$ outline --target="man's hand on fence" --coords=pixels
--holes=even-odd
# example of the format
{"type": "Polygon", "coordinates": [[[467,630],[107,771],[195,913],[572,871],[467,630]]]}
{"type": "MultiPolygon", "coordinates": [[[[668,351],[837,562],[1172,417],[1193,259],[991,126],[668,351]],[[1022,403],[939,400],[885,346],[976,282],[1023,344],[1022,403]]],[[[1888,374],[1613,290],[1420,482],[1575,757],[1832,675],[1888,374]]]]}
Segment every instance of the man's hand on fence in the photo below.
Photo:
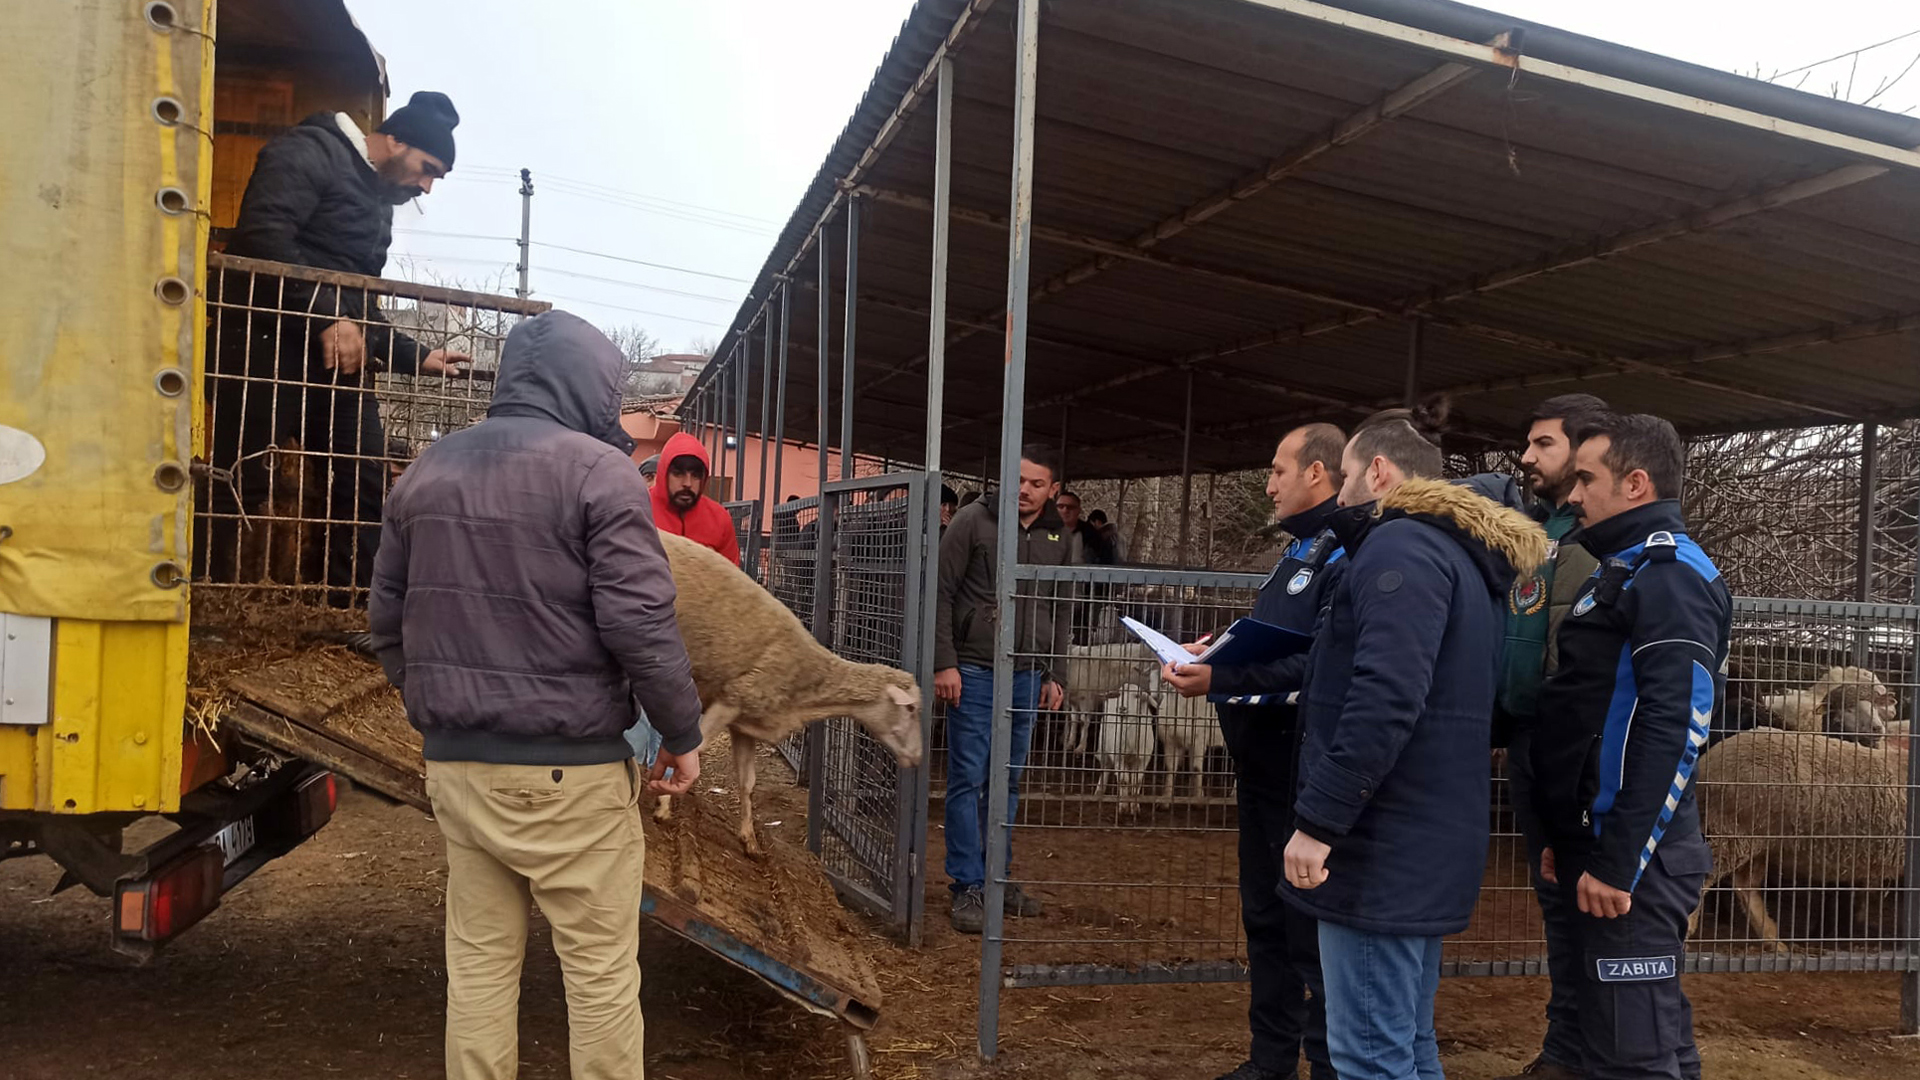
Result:
{"type": "Polygon", "coordinates": [[[1595,879],[1589,874],[1583,873],[1577,884],[1577,898],[1579,910],[1583,913],[1598,918],[1616,918],[1628,914],[1631,908],[1632,898],[1630,893],[1607,885],[1595,879]]]}
{"type": "Polygon", "coordinates": [[[320,335],[324,368],[345,376],[357,375],[364,366],[366,355],[365,337],[363,329],[356,323],[343,319],[330,324],[320,335]]]}
{"type": "Polygon", "coordinates": [[[471,356],[463,352],[449,349],[435,349],[422,359],[419,367],[422,374],[441,374],[451,378],[465,377],[468,373],[468,368],[461,366],[471,362],[471,356]]]}
{"type": "Polygon", "coordinates": [[[935,673],[934,684],[936,698],[951,705],[960,702],[962,683],[958,668],[943,668],[935,673]]]}
{"type": "Polygon", "coordinates": [[[1540,856],[1540,877],[1549,884],[1558,885],[1556,862],[1553,850],[1549,847],[1543,849],[1540,856]]]}
{"type": "Polygon", "coordinates": [[[1310,890],[1324,883],[1330,876],[1325,864],[1331,852],[1330,846],[1302,832],[1295,830],[1285,849],[1284,856],[1285,869],[1288,882],[1299,889],[1310,890]]]}
{"type": "Polygon", "coordinates": [[[1161,675],[1164,681],[1183,697],[1191,698],[1203,696],[1210,692],[1211,678],[1211,665],[1203,664],[1187,664],[1177,668],[1170,664],[1162,664],[1161,675]]]}
{"type": "Polygon", "coordinates": [[[1060,709],[1064,704],[1064,690],[1058,682],[1051,680],[1047,680],[1041,684],[1038,695],[1038,707],[1042,710],[1052,711],[1060,709]]]}
{"type": "Polygon", "coordinates": [[[648,791],[653,794],[674,796],[686,794],[700,775],[700,755],[697,749],[683,754],[671,754],[663,750],[658,753],[649,771],[648,791]],[[665,779],[665,773],[670,767],[674,773],[672,779],[665,779]]]}

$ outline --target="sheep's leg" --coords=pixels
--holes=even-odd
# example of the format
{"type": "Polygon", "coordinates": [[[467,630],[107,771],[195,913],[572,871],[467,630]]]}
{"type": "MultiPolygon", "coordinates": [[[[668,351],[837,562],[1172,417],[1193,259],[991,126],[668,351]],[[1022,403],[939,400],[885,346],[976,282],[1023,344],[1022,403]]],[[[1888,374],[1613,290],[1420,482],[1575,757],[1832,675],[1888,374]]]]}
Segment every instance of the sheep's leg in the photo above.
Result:
{"type": "Polygon", "coordinates": [[[758,740],[735,730],[732,734],[732,751],[736,780],[739,785],[740,813],[739,835],[747,855],[756,859],[762,857],[763,852],[757,838],[752,811],[752,795],[756,778],[756,757],[758,740]]]}
{"type": "Polygon", "coordinates": [[[1777,952],[1784,953],[1789,951],[1781,939],[1778,924],[1767,911],[1761,889],[1765,879],[1765,862],[1757,861],[1743,866],[1732,874],[1732,886],[1744,906],[1750,924],[1757,933],[1762,943],[1777,952]]]}
{"type": "Polygon", "coordinates": [[[1163,762],[1165,773],[1162,795],[1158,802],[1159,807],[1164,810],[1172,808],[1178,777],[1184,770],[1186,753],[1177,740],[1168,740],[1162,744],[1163,762]]]}

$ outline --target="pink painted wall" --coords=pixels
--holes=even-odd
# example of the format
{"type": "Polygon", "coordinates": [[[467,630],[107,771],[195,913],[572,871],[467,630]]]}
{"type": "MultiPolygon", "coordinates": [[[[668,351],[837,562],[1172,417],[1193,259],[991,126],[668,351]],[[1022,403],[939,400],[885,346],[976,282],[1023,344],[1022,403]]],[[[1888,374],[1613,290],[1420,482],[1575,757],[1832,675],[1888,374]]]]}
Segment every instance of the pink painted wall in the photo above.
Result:
{"type": "MultiPolygon", "coordinates": [[[[814,445],[788,442],[780,472],[780,490],[773,502],[783,502],[790,494],[808,498],[818,492],[818,450],[814,445]]],[[[670,437],[681,429],[675,418],[637,412],[622,415],[622,427],[638,444],[633,456],[636,463],[658,453],[670,437]]],[[[761,438],[749,436],[745,439],[746,473],[743,486],[732,484],[736,451],[728,451],[724,461],[714,462],[714,473],[727,493],[723,501],[760,498],[761,438]]],[[[862,475],[880,472],[883,463],[876,459],[858,458],[855,471],[862,475]]],[[[767,484],[771,485],[774,473],[774,455],[780,448],[774,446],[767,455],[767,484]]],[[[829,479],[838,479],[839,452],[830,451],[829,479]]],[[[710,486],[710,493],[719,494],[710,486]]]]}

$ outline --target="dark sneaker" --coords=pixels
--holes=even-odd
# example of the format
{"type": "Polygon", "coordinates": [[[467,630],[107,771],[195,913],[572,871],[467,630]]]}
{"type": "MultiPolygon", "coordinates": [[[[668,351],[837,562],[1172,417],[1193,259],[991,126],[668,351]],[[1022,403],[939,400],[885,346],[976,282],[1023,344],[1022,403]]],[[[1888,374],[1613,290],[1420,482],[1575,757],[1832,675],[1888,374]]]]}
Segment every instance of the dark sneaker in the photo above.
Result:
{"type": "Polygon", "coordinates": [[[1284,1072],[1267,1069],[1258,1065],[1249,1059],[1230,1072],[1221,1076],[1216,1080],[1297,1080],[1297,1071],[1288,1071],[1284,1072]]]}
{"type": "Polygon", "coordinates": [[[1003,913],[1010,917],[1037,918],[1043,914],[1044,908],[1042,902],[1028,895],[1016,884],[1008,884],[1005,888],[1003,913]]]}
{"type": "Polygon", "coordinates": [[[982,933],[984,922],[984,901],[982,889],[976,886],[954,892],[950,910],[950,923],[957,932],[975,935],[982,933]]]}
{"type": "Polygon", "coordinates": [[[1586,1080],[1586,1075],[1580,1071],[1542,1057],[1537,1057],[1517,1073],[1497,1080],[1586,1080]]]}

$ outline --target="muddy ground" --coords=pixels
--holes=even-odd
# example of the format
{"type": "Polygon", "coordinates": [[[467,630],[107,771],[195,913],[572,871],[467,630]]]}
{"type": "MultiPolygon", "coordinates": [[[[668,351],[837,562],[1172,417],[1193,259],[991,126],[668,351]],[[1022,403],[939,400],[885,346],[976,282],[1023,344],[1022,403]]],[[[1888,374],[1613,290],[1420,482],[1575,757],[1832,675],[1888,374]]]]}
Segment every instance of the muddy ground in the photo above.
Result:
{"type": "MultiPolygon", "coordinates": [[[[324,1076],[419,1078],[441,1076],[441,900],[445,869],[435,825],[419,812],[349,791],[334,822],[310,843],[266,868],[228,897],[221,909],[145,967],[130,967],[106,947],[107,903],[78,889],[48,898],[58,872],[42,859],[0,863],[0,1080],[55,1080],[91,1076],[173,1075],[219,1080],[324,1076]]],[[[942,917],[945,891],[936,872],[929,879],[928,941],[918,953],[897,949],[875,932],[866,937],[888,1000],[870,1041],[877,1076],[891,1080],[1027,1075],[1059,1080],[1182,1080],[1212,1077],[1239,1062],[1244,1046],[1245,986],[1211,985],[1006,991],[1001,1059],[989,1069],[973,1057],[977,940],[953,935],[942,917]]],[[[1900,999],[1895,975],[1690,976],[1708,1077],[1909,1080],[1920,1075],[1920,1040],[1892,1037],[1900,999]]],[[[671,935],[650,926],[642,944],[649,1076],[669,1080],[847,1077],[842,1032],[671,935]]],[[[1443,983],[1437,1014],[1450,1076],[1485,1080],[1517,1067],[1537,1044],[1544,987],[1537,979],[1453,979],[1443,983]]],[[[537,918],[522,998],[522,1077],[565,1077],[565,1009],[557,966],[537,918]]],[[[758,814],[769,836],[803,838],[804,799],[767,763],[758,814]]]]}

